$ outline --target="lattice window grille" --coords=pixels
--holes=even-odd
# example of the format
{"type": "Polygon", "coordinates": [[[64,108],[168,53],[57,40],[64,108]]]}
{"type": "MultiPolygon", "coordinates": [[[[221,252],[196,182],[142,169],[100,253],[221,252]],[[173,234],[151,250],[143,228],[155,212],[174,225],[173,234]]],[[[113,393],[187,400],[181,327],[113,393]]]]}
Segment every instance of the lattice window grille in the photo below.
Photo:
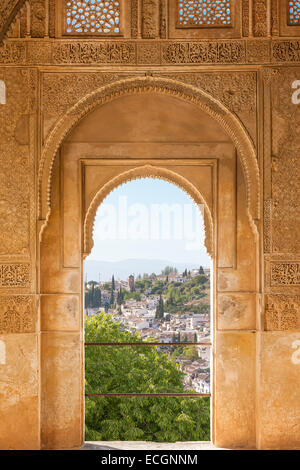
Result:
{"type": "Polygon", "coordinates": [[[224,1],[218,0],[178,0],[178,26],[187,27],[218,27],[223,26],[227,27],[231,25],[231,0],[224,1]]]}
{"type": "Polygon", "coordinates": [[[288,1],[288,24],[291,25],[300,25],[300,1],[298,0],[288,1]]]}
{"type": "Polygon", "coordinates": [[[67,0],[65,5],[65,32],[68,34],[120,34],[120,1],[116,1],[112,0],[108,1],[96,0],[67,0]]]}

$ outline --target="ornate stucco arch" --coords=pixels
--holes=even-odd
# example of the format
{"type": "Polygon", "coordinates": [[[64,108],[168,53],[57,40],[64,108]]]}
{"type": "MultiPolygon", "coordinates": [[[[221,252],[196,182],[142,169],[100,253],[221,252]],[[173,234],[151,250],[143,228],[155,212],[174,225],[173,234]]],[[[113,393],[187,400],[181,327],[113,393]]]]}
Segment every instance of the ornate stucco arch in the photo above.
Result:
{"type": "Polygon", "coordinates": [[[247,202],[248,214],[252,225],[260,218],[260,194],[259,171],[255,149],[250,137],[240,120],[222,104],[204,91],[191,85],[185,84],[177,80],[148,76],[142,76],[121,80],[102,87],[87,95],[71,108],[57,123],[47,138],[41,157],[38,176],[39,219],[43,227],[50,214],[51,204],[50,200],[52,167],[58,150],[64,139],[75,126],[90,112],[100,105],[106,103],[124,95],[150,92],[168,94],[196,105],[217,121],[232,140],[238,151],[245,177],[247,189],[247,202]]]}
{"type": "Polygon", "coordinates": [[[93,198],[86,213],[83,230],[83,246],[84,256],[86,256],[91,252],[94,243],[93,238],[94,223],[97,210],[99,206],[109,194],[112,190],[125,183],[134,180],[147,177],[152,178],[162,179],[171,183],[177,186],[189,195],[197,205],[203,204],[204,208],[205,240],[205,244],[207,251],[210,256],[214,256],[213,247],[213,220],[211,212],[206,201],[198,189],[185,178],[175,172],[168,169],[149,164],[138,166],[130,170],[123,172],[109,181],[99,189],[93,198]]]}

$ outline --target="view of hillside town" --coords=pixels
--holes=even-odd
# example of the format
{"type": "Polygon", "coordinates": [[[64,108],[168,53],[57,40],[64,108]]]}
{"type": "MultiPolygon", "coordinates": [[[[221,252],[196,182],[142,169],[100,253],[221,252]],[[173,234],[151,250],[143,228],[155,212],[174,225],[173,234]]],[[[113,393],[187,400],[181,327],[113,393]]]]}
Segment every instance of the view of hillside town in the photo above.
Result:
{"type": "MultiPolygon", "coordinates": [[[[185,270],[180,274],[175,267],[166,266],[160,274],[140,274],[136,278],[131,274],[127,280],[117,280],[113,274],[110,282],[90,281],[85,283],[85,313],[87,319],[96,316],[102,316],[119,327],[121,332],[128,332],[128,335],[111,341],[140,342],[153,342],[162,344],[156,346],[156,350],[163,352],[168,355],[182,373],[183,392],[210,393],[210,348],[206,346],[189,344],[190,343],[210,343],[210,270],[201,266],[197,269],[185,270]]],[[[129,389],[120,389],[120,384],[117,392],[127,392],[129,389]]],[[[133,388],[130,392],[136,392],[133,388]]]]}

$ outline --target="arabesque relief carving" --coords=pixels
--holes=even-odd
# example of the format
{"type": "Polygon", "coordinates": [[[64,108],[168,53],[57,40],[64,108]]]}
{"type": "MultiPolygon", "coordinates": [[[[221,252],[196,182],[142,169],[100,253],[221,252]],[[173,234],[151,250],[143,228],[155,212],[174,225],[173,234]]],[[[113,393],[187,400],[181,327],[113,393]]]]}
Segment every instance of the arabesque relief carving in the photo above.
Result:
{"type": "Polygon", "coordinates": [[[280,286],[284,285],[293,286],[300,286],[300,262],[271,262],[271,286],[280,286]]]}
{"type": "Polygon", "coordinates": [[[272,57],[274,61],[279,62],[300,62],[300,40],[289,40],[281,41],[277,40],[272,43],[272,57]]]}
{"type": "Polygon", "coordinates": [[[29,287],[30,283],[30,265],[27,263],[17,263],[13,264],[0,264],[0,288],[18,288],[29,287]]]}
{"type": "Polygon", "coordinates": [[[34,303],[34,297],[25,295],[17,295],[15,296],[0,296],[0,334],[32,333],[36,331],[36,311],[34,303]]]}
{"type": "Polygon", "coordinates": [[[31,8],[31,37],[36,38],[43,38],[45,35],[45,25],[46,11],[46,7],[45,0],[36,0],[32,1],[30,2],[31,8]]]}
{"type": "Polygon", "coordinates": [[[300,318],[299,314],[300,308],[300,296],[273,295],[269,295],[266,297],[265,318],[265,328],[267,331],[271,331],[300,330],[300,318]]]}
{"type": "Polygon", "coordinates": [[[24,65],[29,62],[33,64],[57,65],[78,64],[86,65],[99,64],[110,64],[127,65],[146,64],[161,65],[232,64],[274,63],[279,64],[300,62],[300,40],[257,40],[251,39],[239,40],[235,39],[231,40],[191,41],[153,41],[151,48],[153,59],[149,56],[146,63],[144,59],[142,51],[145,47],[145,42],[138,42],[119,40],[96,40],[90,41],[74,39],[66,41],[62,40],[53,40],[29,42],[25,40],[8,39],[0,49],[0,59],[2,63],[24,65]]]}
{"type": "Polygon", "coordinates": [[[208,64],[229,63],[234,63],[236,64],[245,62],[245,43],[241,41],[217,41],[203,42],[198,41],[198,42],[181,42],[164,43],[162,46],[162,53],[163,63],[168,64],[199,64],[204,63],[208,64]]]}
{"type": "Polygon", "coordinates": [[[103,64],[107,63],[120,64],[135,64],[135,47],[133,43],[125,42],[108,42],[104,41],[84,42],[74,41],[72,42],[60,42],[54,45],[53,52],[53,62],[56,64],[66,64],[70,63],[75,64],[88,64],[99,63],[103,64]]]}
{"type": "Polygon", "coordinates": [[[277,253],[300,253],[300,242],[299,237],[295,236],[295,221],[300,219],[299,191],[300,169],[299,151],[300,147],[300,142],[298,129],[300,125],[300,105],[295,105],[292,101],[292,85],[295,80],[299,79],[300,73],[300,67],[296,68],[289,68],[276,73],[271,82],[272,106],[272,121],[273,125],[272,140],[272,191],[273,203],[272,250],[277,253]]]}
{"type": "MultiPolygon", "coordinates": [[[[127,74],[109,73],[97,73],[93,72],[85,73],[48,73],[43,74],[42,91],[42,111],[45,117],[49,118],[53,124],[70,108],[77,102],[87,94],[104,85],[116,81],[122,77],[125,78],[127,74]]],[[[49,128],[46,129],[49,133],[49,128]]]]}
{"type": "Polygon", "coordinates": [[[159,35],[159,0],[142,0],[142,34],[143,38],[148,39],[156,39],[159,35]]]}
{"type": "Polygon", "coordinates": [[[256,120],[255,116],[256,112],[257,98],[256,94],[257,80],[257,76],[256,72],[201,72],[197,73],[175,73],[162,75],[182,82],[190,84],[208,93],[213,97],[217,99],[227,108],[239,117],[247,129],[252,138],[254,143],[256,142],[256,120]]]}
{"type": "Polygon", "coordinates": [[[273,201],[269,199],[264,201],[264,253],[270,253],[272,248],[272,209],[273,201]]]}
{"type": "Polygon", "coordinates": [[[253,32],[254,36],[259,37],[266,37],[268,34],[267,12],[268,4],[268,0],[253,0],[253,32]]]}
{"type": "Polygon", "coordinates": [[[33,163],[34,154],[30,151],[30,126],[29,113],[33,112],[35,108],[34,97],[36,89],[35,83],[36,77],[30,70],[14,68],[9,70],[1,69],[0,72],[6,81],[7,95],[6,106],[0,106],[0,117],[3,124],[0,128],[0,160],[1,164],[0,179],[0,209],[1,221],[0,244],[0,255],[30,255],[30,228],[34,224],[33,201],[34,196],[33,163]]]}

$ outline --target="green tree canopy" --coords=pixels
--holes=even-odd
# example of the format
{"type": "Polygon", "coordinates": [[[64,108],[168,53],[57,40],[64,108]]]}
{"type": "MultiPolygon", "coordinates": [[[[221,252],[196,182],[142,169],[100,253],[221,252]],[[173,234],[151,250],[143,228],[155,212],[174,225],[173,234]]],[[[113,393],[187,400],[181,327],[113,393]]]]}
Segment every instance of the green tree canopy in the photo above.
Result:
{"type": "MultiPolygon", "coordinates": [[[[164,397],[132,397],[128,398],[120,397],[86,397],[86,440],[143,440],[162,441],[209,440],[209,399],[204,398],[164,397]]],[[[182,381],[184,374],[176,363],[175,358],[153,346],[137,347],[132,346],[107,347],[86,347],[86,392],[153,393],[180,393],[184,392],[182,381]]],[[[113,322],[110,316],[105,314],[101,314],[86,318],[86,342],[136,342],[142,340],[138,334],[122,330],[120,324],[113,322]]]]}

